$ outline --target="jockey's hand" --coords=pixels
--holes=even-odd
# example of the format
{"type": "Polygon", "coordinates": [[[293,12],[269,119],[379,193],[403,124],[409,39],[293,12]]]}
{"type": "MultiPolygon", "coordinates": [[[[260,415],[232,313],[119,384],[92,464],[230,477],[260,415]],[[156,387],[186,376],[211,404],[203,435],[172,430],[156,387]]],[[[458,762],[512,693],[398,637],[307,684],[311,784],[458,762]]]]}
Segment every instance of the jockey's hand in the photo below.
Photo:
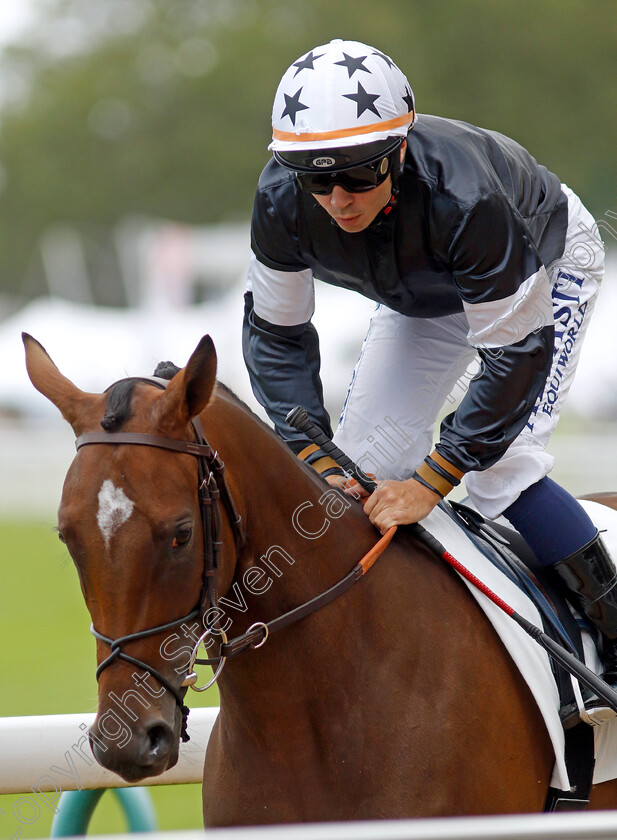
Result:
{"type": "Polygon", "coordinates": [[[411,477],[410,479],[403,481],[390,480],[381,484],[370,496],[364,505],[364,509],[373,524],[384,534],[391,526],[414,523],[419,521],[426,517],[442,498],[411,477]]]}
{"type": "Polygon", "coordinates": [[[338,488],[348,495],[350,495],[357,499],[366,498],[371,494],[364,488],[353,478],[342,475],[333,474],[325,477],[325,480],[332,486],[338,488]]]}

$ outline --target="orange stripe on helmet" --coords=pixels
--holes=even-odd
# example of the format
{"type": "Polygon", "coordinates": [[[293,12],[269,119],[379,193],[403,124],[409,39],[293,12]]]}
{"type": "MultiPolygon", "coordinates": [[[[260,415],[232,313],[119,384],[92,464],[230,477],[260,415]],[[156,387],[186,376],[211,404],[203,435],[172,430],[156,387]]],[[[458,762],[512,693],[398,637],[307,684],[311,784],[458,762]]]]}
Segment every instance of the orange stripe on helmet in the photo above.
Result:
{"type": "Polygon", "coordinates": [[[353,136],[387,130],[399,127],[407,123],[413,123],[415,116],[413,109],[407,114],[390,120],[352,128],[310,133],[299,133],[283,131],[274,128],[272,133],[273,139],[285,141],[302,142],[309,142],[343,138],[353,136]]]}

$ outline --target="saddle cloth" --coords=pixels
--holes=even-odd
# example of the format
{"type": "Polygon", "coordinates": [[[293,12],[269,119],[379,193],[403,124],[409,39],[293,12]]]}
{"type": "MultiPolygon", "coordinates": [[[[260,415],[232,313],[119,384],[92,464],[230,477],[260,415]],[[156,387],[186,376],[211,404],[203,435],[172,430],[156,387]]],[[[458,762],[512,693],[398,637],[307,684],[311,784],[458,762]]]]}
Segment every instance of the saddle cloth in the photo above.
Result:
{"type": "MultiPolygon", "coordinates": [[[[506,614],[470,583],[462,578],[492,624],[529,687],[543,716],[555,752],[555,761],[551,786],[560,790],[569,790],[570,786],[564,755],[564,731],[559,716],[559,698],[548,655],[542,647],[532,639],[506,614]]],[[[437,507],[420,523],[440,541],[449,552],[516,611],[541,629],[542,621],[539,611],[528,596],[506,577],[481,553],[466,534],[444,511],[437,507]]],[[[594,734],[596,761],[593,780],[594,785],[617,777],[617,717],[613,716],[599,725],[594,725],[594,734]]],[[[617,561],[617,511],[595,502],[582,501],[582,504],[599,530],[603,532],[603,537],[612,556],[617,561]]],[[[595,646],[588,634],[583,633],[586,664],[596,673],[600,673],[601,667],[595,646]]]]}

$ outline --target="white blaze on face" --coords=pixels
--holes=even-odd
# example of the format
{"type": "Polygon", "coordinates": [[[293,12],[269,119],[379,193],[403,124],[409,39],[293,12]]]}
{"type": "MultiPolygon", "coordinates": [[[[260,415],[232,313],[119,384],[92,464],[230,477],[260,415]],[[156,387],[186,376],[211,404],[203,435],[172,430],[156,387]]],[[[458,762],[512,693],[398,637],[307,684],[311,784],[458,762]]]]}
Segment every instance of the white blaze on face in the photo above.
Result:
{"type": "Polygon", "coordinates": [[[134,507],[134,502],[129,499],[121,488],[116,488],[111,480],[107,479],[103,483],[98,495],[99,507],[97,514],[97,522],[104,539],[107,549],[114,534],[120,526],[130,518],[134,507]]]}

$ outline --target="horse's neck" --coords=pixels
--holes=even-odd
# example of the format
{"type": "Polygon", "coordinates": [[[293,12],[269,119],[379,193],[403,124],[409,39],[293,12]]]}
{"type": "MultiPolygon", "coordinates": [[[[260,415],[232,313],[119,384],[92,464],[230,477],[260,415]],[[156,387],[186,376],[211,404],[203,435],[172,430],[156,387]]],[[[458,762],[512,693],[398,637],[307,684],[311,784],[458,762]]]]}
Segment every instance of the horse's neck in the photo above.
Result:
{"type": "Polygon", "coordinates": [[[328,565],[330,571],[336,561],[331,555],[341,556],[342,570],[347,562],[342,558],[347,544],[352,557],[357,545],[367,546],[379,536],[368,523],[357,502],[331,488],[309,469],[303,466],[288,448],[265,426],[241,406],[232,406],[235,411],[235,423],[226,423],[221,431],[229,436],[226,443],[229,482],[235,486],[245,512],[248,541],[254,554],[262,555],[272,547],[283,542],[300,555],[306,554],[308,549],[312,557],[310,565],[313,577],[317,572],[316,555],[330,554],[328,565]]]}
{"type": "MultiPolygon", "coordinates": [[[[427,696],[429,705],[438,703],[444,680],[434,662],[447,661],[455,674],[450,645],[440,629],[452,621],[455,626],[467,626],[468,594],[445,564],[438,564],[426,549],[403,538],[390,546],[368,573],[330,604],[271,635],[259,649],[245,651],[228,662],[219,679],[221,713],[218,744],[222,754],[233,755],[237,751],[257,764],[279,743],[287,773],[306,773],[305,756],[313,755],[317,743],[342,754],[349,743],[349,719],[358,721],[358,731],[364,731],[390,707],[393,685],[401,698],[427,696]]],[[[234,437],[221,438],[221,451],[229,469],[230,485],[245,510],[248,544],[237,565],[232,585],[224,594],[225,619],[234,621],[227,634],[234,637],[258,622],[268,623],[324,592],[350,573],[380,537],[356,501],[346,510],[337,510],[326,495],[331,489],[304,467],[266,429],[245,419],[240,423],[226,423],[225,430],[234,426],[234,437]]],[[[311,772],[321,774],[319,760],[311,772]]]]}
{"type": "Polygon", "coordinates": [[[217,439],[210,442],[218,447],[226,464],[227,480],[232,494],[243,515],[247,541],[231,578],[227,578],[228,601],[248,604],[245,616],[235,613],[240,628],[244,622],[269,620],[323,592],[347,574],[379,538],[378,532],[371,526],[358,503],[323,482],[309,469],[303,466],[284,444],[259,421],[241,406],[226,398],[220,398],[217,410],[217,439]]]}

